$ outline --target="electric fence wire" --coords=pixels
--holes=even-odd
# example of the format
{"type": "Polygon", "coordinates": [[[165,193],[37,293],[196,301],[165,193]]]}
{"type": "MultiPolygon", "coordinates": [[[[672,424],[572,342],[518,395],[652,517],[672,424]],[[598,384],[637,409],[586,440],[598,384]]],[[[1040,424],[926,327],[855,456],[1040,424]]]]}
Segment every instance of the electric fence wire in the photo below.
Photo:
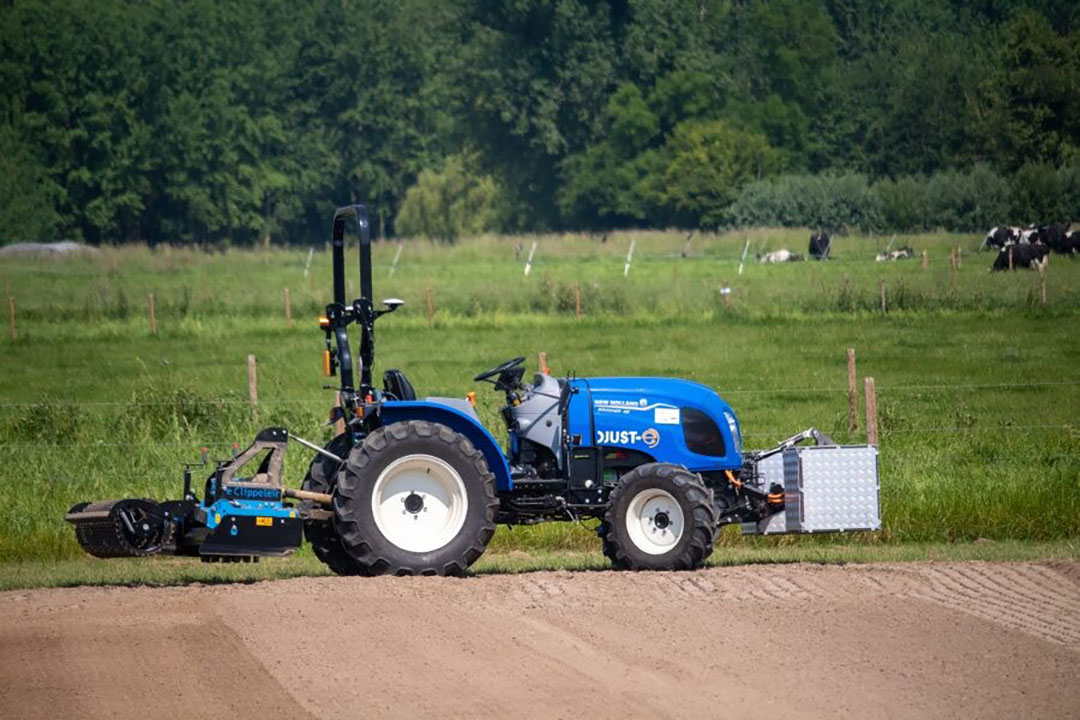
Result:
{"type": "MultiPolygon", "coordinates": [[[[22,402],[0,403],[0,408],[21,408],[53,404],[68,407],[106,407],[220,405],[247,405],[251,403],[250,399],[238,397],[148,401],[68,401],[61,399],[53,399],[36,402],[22,402]]],[[[876,393],[931,391],[982,389],[1020,389],[1080,386],[1080,380],[1015,383],[923,384],[899,385],[877,385],[876,393]]],[[[823,387],[740,389],[727,389],[719,391],[721,395],[750,394],[848,393],[848,387],[833,386],[823,387]]],[[[259,402],[265,405],[327,405],[327,399],[271,399],[259,402]]]]}

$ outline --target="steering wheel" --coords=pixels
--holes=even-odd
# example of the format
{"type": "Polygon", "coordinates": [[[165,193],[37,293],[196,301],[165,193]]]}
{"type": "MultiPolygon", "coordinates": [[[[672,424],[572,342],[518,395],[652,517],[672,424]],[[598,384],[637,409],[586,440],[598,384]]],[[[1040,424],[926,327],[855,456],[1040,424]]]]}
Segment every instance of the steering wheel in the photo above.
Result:
{"type": "Polygon", "coordinates": [[[494,367],[475,376],[473,381],[484,381],[508,371],[525,364],[525,359],[523,355],[517,357],[502,363],[494,367]]]}

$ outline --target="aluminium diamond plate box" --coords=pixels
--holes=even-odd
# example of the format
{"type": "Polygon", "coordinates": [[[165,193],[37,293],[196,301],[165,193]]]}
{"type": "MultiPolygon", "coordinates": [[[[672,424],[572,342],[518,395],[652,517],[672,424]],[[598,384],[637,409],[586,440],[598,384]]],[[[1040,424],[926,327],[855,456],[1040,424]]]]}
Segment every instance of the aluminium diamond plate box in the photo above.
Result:
{"type": "Polygon", "coordinates": [[[785,509],[756,523],[741,524],[743,534],[809,533],[877,530],[881,528],[877,446],[868,445],[846,446],[825,445],[789,448],[757,462],[757,470],[766,488],[773,483],[783,485],[785,494],[785,509]]]}

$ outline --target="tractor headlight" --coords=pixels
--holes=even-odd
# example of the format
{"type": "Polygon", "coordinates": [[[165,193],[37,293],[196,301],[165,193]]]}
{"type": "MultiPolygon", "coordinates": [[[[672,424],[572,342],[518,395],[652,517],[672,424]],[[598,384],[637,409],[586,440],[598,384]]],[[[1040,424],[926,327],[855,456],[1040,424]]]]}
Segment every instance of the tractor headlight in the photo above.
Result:
{"type": "Polygon", "coordinates": [[[725,411],[724,415],[727,421],[734,444],[734,451],[739,454],[741,454],[741,438],[738,426],[734,416],[730,413],[725,411]]]}

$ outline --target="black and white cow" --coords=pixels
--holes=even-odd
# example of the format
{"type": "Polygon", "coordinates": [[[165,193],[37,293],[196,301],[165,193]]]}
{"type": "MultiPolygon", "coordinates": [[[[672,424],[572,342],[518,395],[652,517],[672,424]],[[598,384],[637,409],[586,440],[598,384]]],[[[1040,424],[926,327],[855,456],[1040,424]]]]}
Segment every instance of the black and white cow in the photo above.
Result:
{"type": "Polygon", "coordinates": [[[1018,244],[1024,244],[1041,243],[1042,229],[1038,226],[1034,224],[1031,224],[1020,230],[1018,244]]]}
{"type": "Polygon", "coordinates": [[[827,260],[830,252],[830,239],[827,233],[822,230],[817,231],[810,236],[809,247],[809,256],[818,260],[827,260]]]}
{"type": "Polygon", "coordinates": [[[1075,255],[1080,254],[1080,230],[1076,230],[1066,234],[1061,249],[1062,254],[1075,255]]]}
{"type": "Polygon", "coordinates": [[[803,256],[785,249],[781,249],[771,252],[757,255],[757,258],[760,263],[773,263],[792,262],[803,261],[803,256]]]}
{"type": "Polygon", "coordinates": [[[1021,233],[1021,229],[1016,227],[996,226],[990,230],[984,238],[983,247],[988,249],[993,248],[999,249],[1019,242],[1021,233]]]}
{"type": "Polygon", "coordinates": [[[1012,256],[1012,269],[1023,268],[1042,269],[1049,254],[1049,248],[1042,244],[1016,244],[1001,249],[993,265],[990,269],[991,272],[1009,269],[1010,263],[1009,256],[1012,256]]]}
{"type": "Polygon", "coordinates": [[[1072,254],[1066,242],[1069,235],[1068,230],[1071,222],[1045,225],[1038,228],[1038,232],[1034,237],[1033,242],[1039,242],[1046,245],[1052,251],[1061,254],[1072,254]]]}
{"type": "Polygon", "coordinates": [[[903,246],[898,249],[889,251],[884,251],[876,256],[876,262],[894,261],[912,258],[915,254],[913,249],[909,246],[903,246]]]}

